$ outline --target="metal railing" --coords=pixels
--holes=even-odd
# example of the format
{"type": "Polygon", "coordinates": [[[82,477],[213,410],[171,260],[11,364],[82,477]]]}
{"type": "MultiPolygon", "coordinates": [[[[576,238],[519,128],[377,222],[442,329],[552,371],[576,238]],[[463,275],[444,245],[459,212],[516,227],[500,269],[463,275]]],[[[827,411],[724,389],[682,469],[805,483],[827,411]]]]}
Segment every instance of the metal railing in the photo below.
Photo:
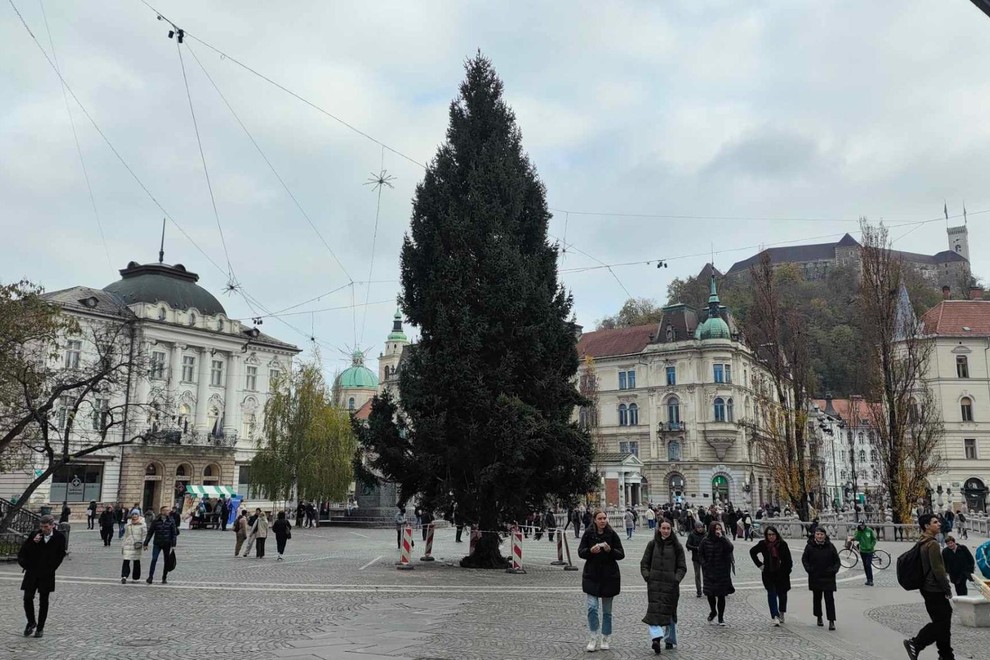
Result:
{"type": "MultiPolygon", "coordinates": [[[[9,523],[7,529],[0,530],[0,534],[5,533],[13,533],[20,534],[22,538],[27,535],[32,531],[39,528],[41,516],[24,508],[20,508],[16,513],[14,517],[9,523]]],[[[9,501],[0,499],[0,518],[5,518],[13,505],[9,501]]]]}

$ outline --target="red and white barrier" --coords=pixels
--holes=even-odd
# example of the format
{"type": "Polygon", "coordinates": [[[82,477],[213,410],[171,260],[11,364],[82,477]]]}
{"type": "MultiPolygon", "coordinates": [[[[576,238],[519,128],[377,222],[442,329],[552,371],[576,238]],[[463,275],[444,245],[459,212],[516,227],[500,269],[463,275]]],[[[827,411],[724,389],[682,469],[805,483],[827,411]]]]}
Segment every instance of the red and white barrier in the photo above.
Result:
{"type": "Polygon", "coordinates": [[[579,569],[572,564],[570,551],[568,542],[566,536],[562,534],[564,537],[564,548],[566,552],[567,564],[564,568],[565,571],[575,571],[579,569]]]}
{"type": "Polygon", "coordinates": [[[420,559],[420,561],[427,562],[431,562],[436,560],[431,556],[434,539],[435,527],[434,523],[429,523],[427,530],[427,535],[425,553],[420,559]]]}
{"type": "Polygon", "coordinates": [[[551,565],[556,566],[563,566],[567,564],[563,558],[564,553],[563,546],[564,542],[563,540],[564,534],[557,534],[557,560],[551,562],[551,565]]]}
{"type": "Polygon", "coordinates": [[[527,572],[523,569],[522,558],[522,547],[523,535],[521,530],[515,525],[510,533],[511,543],[511,563],[510,567],[506,569],[506,573],[519,574],[524,574],[527,572]]]}
{"type": "Polygon", "coordinates": [[[414,568],[410,560],[411,550],[413,542],[413,528],[408,525],[404,528],[401,549],[400,560],[397,566],[397,570],[413,570],[414,568]]]}

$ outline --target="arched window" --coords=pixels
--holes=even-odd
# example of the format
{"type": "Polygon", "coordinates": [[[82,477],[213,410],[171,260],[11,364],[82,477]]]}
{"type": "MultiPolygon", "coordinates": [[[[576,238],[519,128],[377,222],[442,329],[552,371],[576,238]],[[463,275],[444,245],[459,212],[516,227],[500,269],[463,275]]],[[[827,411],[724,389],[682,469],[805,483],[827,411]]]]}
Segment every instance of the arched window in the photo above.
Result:
{"type": "Polygon", "coordinates": [[[677,427],[680,423],[679,404],[679,399],[676,397],[670,397],[667,402],[667,416],[669,424],[673,427],[677,427]]]}
{"type": "Polygon", "coordinates": [[[384,368],[384,378],[387,380],[389,377],[390,370],[389,366],[386,365],[384,368]]]}
{"type": "Polygon", "coordinates": [[[714,421],[719,422],[726,422],[726,407],[724,399],[717,397],[714,401],[714,421]]]}
{"type": "Polygon", "coordinates": [[[957,378],[969,378],[968,363],[968,357],[961,355],[956,357],[956,362],[957,378]]]}
{"type": "Polygon", "coordinates": [[[157,474],[157,471],[155,466],[152,462],[152,464],[148,464],[146,467],[146,473],[145,471],[146,476],[153,476],[157,474]]]}
{"type": "Polygon", "coordinates": [[[354,410],[355,408],[355,398],[351,396],[348,400],[348,410],[354,410]]]}
{"type": "Polygon", "coordinates": [[[630,426],[634,426],[638,425],[638,404],[633,403],[628,406],[628,417],[630,426]]]}
{"type": "Polygon", "coordinates": [[[190,313],[189,318],[189,325],[191,326],[195,326],[196,322],[196,317],[195,313],[190,313]]]}
{"type": "Polygon", "coordinates": [[[726,405],[726,421],[730,422],[734,422],[734,407],[732,398],[728,398],[726,405]]]}
{"type": "Polygon", "coordinates": [[[865,437],[863,432],[859,432],[858,435],[858,442],[861,446],[864,442],[864,437],[865,437]]]}
{"type": "Polygon", "coordinates": [[[672,441],[668,443],[668,461],[672,462],[681,460],[681,447],[680,442],[676,441],[672,441]]]}
{"type": "Polygon", "coordinates": [[[186,473],[186,467],[184,464],[180,464],[176,469],[176,477],[182,477],[187,476],[186,473]]]}
{"type": "Polygon", "coordinates": [[[628,410],[626,404],[619,404],[618,409],[618,422],[620,426],[628,426],[628,410]]]}
{"type": "Polygon", "coordinates": [[[963,397],[960,402],[962,422],[973,422],[973,407],[972,400],[968,397],[963,397]]]}
{"type": "Polygon", "coordinates": [[[203,473],[203,484],[217,484],[220,480],[220,467],[214,464],[210,464],[205,467],[203,473]]]}
{"type": "Polygon", "coordinates": [[[166,311],[164,307],[160,307],[158,311],[158,319],[162,321],[166,320],[166,311]]]}

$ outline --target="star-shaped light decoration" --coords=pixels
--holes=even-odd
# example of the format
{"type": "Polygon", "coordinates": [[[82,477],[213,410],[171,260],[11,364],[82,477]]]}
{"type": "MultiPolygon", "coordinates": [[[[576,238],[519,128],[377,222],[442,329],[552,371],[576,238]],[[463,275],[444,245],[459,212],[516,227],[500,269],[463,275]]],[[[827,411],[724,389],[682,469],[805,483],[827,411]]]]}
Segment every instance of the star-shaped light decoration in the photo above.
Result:
{"type": "Polygon", "coordinates": [[[391,182],[397,178],[388,174],[387,170],[383,169],[378,174],[372,172],[370,178],[366,181],[364,185],[371,185],[373,190],[379,190],[384,187],[394,188],[391,182]]]}

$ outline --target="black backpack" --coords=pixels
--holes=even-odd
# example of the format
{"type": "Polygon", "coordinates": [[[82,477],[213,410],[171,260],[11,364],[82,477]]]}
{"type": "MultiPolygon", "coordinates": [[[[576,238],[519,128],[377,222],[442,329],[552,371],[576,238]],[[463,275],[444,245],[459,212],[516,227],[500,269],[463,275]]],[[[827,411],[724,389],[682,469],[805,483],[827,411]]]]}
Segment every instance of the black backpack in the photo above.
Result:
{"type": "Polygon", "coordinates": [[[897,558],[896,573],[898,582],[902,588],[909,591],[916,590],[920,590],[924,584],[926,575],[922,562],[922,549],[921,542],[917,542],[906,552],[897,558]]]}

